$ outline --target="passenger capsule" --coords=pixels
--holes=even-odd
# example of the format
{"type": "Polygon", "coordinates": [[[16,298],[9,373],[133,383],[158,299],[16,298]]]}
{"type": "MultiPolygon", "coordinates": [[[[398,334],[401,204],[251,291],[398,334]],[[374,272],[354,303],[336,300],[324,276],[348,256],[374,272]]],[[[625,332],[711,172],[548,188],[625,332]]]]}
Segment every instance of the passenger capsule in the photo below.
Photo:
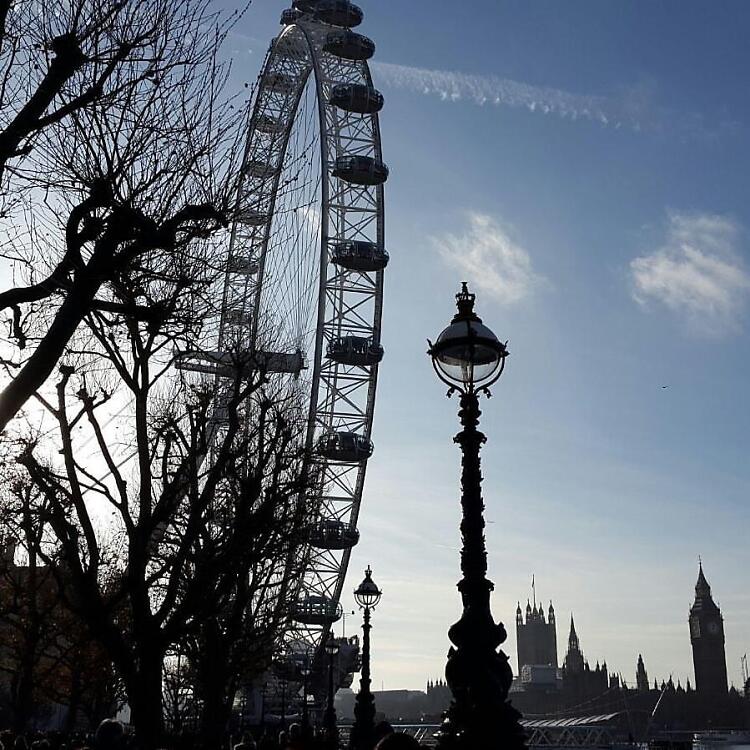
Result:
{"type": "Polygon", "coordinates": [[[338,621],[342,615],[342,606],[337,602],[324,596],[316,595],[309,595],[301,601],[298,601],[292,608],[292,615],[293,619],[302,624],[311,625],[330,625],[338,621]]]}
{"type": "Polygon", "coordinates": [[[328,519],[319,522],[310,527],[308,531],[308,540],[311,546],[319,549],[334,550],[344,550],[353,548],[358,543],[360,536],[359,532],[355,526],[338,520],[328,519]]]}
{"type": "Polygon", "coordinates": [[[246,209],[239,212],[237,216],[237,221],[241,224],[248,226],[255,227],[261,226],[267,223],[269,219],[269,214],[253,209],[246,209]]]}
{"type": "Polygon", "coordinates": [[[355,61],[362,61],[370,59],[374,55],[375,49],[375,45],[373,41],[367,37],[347,29],[342,29],[329,34],[323,47],[324,51],[328,52],[338,57],[355,61]]]}
{"type": "Polygon", "coordinates": [[[353,184],[368,186],[378,186],[386,182],[389,174],[388,167],[381,161],[372,157],[357,155],[349,155],[336,158],[332,175],[353,184]]]}
{"type": "Polygon", "coordinates": [[[281,133],[285,130],[285,126],[284,122],[269,115],[264,114],[257,117],[254,123],[256,131],[268,134],[277,134],[281,133]]]}
{"type": "Polygon", "coordinates": [[[227,324],[239,326],[250,326],[252,322],[252,313],[241,308],[228,308],[225,313],[224,319],[227,324]]]}
{"type": "Polygon", "coordinates": [[[320,0],[317,4],[314,10],[315,19],[322,22],[330,25],[350,28],[357,26],[362,23],[363,17],[363,10],[348,0],[320,0]]]}
{"type": "Polygon", "coordinates": [[[329,101],[332,105],[349,112],[354,112],[360,114],[374,114],[380,111],[384,104],[384,97],[379,91],[369,85],[341,83],[333,86],[330,94],[329,101]]]}
{"type": "Polygon", "coordinates": [[[286,94],[293,92],[296,88],[296,79],[291,75],[280,72],[270,72],[265,77],[263,82],[267,88],[275,92],[286,94]]]}
{"type": "Polygon", "coordinates": [[[370,458],[374,450],[374,445],[370,440],[356,433],[346,432],[330,432],[320,437],[317,444],[317,453],[326,459],[348,463],[360,463],[370,458]]]}
{"type": "Polygon", "coordinates": [[[292,4],[293,8],[303,13],[311,13],[315,11],[319,4],[320,4],[321,0],[293,0],[292,4]]]}
{"type": "Polygon", "coordinates": [[[290,9],[286,9],[282,12],[280,20],[281,24],[286,26],[293,25],[304,15],[303,12],[295,8],[290,9]]]}
{"type": "Polygon", "coordinates": [[[331,259],[333,263],[345,269],[365,273],[383,271],[389,262],[389,254],[385,249],[376,243],[361,241],[346,241],[334,245],[331,259]]]}
{"type": "Polygon", "coordinates": [[[372,338],[347,335],[333,339],[329,342],[327,350],[327,358],[337,363],[350,366],[371,366],[382,362],[384,351],[381,345],[374,342],[372,338]]]}
{"type": "Polygon", "coordinates": [[[265,162],[254,160],[250,160],[245,163],[242,170],[245,175],[251,177],[259,179],[266,179],[275,175],[278,171],[276,167],[265,162]]]}

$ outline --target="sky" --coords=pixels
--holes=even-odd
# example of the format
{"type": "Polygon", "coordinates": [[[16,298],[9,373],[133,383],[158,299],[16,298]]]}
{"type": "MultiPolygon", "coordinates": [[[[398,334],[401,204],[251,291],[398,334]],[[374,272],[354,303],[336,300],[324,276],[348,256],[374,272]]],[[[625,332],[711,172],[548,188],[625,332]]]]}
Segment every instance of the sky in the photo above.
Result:
{"type": "MultiPolygon", "coordinates": [[[[426,356],[426,342],[448,324],[461,280],[477,293],[477,311],[512,352],[504,375],[482,407],[484,489],[493,613],[510,631],[504,647],[515,667],[515,608],[529,597],[534,574],[538,600],[555,601],[561,662],[572,612],[586,658],[602,660],[632,683],[639,652],[651,678],[694,681],[687,618],[700,557],[724,616],[730,681],[740,685],[740,656],[750,649],[748,399],[750,254],[750,46],[750,4],[739,0],[644,0],[625,2],[530,0],[363,0],[364,32],[377,42],[373,78],[387,100],[381,119],[384,155],[392,173],[386,188],[387,248],[392,258],[386,274],[382,364],[374,428],[375,454],[370,461],[360,520],[361,542],[353,553],[343,605],[353,610],[352,592],[368,563],[385,594],[373,617],[373,680],[378,689],[417,688],[443,675],[449,625],[459,617],[459,450],[453,443],[458,402],[447,400],[426,356]]],[[[276,0],[255,0],[229,41],[237,75],[254,81],[284,5],[276,0]]],[[[358,615],[346,618],[347,635],[361,622],[358,615]]]]}

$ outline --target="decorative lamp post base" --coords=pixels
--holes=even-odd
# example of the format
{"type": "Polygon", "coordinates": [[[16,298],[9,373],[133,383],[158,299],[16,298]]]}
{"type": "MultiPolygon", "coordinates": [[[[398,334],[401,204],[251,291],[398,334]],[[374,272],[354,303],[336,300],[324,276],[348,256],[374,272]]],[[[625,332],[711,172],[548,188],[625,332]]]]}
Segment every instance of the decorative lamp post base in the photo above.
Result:
{"type": "Polygon", "coordinates": [[[375,724],[374,720],[376,712],[374,697],[370,691],[360,691],[356,698],[354,710],[355,720],[350,736],[350,747],[353,750],[371,750],[374,746],[373,737],[375,724]]]}

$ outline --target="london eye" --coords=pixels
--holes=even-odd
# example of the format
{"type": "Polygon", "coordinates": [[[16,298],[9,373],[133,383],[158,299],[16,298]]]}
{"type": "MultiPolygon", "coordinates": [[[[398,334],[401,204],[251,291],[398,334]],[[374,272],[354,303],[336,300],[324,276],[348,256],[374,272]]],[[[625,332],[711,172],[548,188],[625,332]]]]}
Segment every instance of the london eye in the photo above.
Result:
{"type": "Polygon", "coordinates": [[[219,352],[247,349],[274,378],[288,379],[300,396],[306,457],[316,478],[305,541],[288,582],[295,590],[284,639],[293,649],[315,654],[342,613],[340,599],[351,551],[359,539],[358,520],[368,459],[373,455],[372,426],[379,363],[382,359],[381,330],[384,272],[389,260],[384,244],[384,188],[389,172],[382,158],[378,115],[384,98],[373,86],[368,65],[376,47],[370,39],[354,30],[363,20],[362,10],[347,0],[294,0],[293,7],[282,12],[282,30],[271,44],[263,65],[250,114],[236,210],[227,259],[219,335],[219,352]]]}

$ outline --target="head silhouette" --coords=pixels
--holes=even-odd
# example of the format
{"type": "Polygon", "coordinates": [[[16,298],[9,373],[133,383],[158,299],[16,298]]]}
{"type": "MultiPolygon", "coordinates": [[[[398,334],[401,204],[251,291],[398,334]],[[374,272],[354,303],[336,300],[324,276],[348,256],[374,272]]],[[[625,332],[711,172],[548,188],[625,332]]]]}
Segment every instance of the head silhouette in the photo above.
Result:
{"type": "Polygon", "coordinates": [[[94,739],[94,747],[98,750],[118,750],[124,747],[125,733],[122,723],[114,719],[105,719],[99,725],[96,731],[94,739]]]}

